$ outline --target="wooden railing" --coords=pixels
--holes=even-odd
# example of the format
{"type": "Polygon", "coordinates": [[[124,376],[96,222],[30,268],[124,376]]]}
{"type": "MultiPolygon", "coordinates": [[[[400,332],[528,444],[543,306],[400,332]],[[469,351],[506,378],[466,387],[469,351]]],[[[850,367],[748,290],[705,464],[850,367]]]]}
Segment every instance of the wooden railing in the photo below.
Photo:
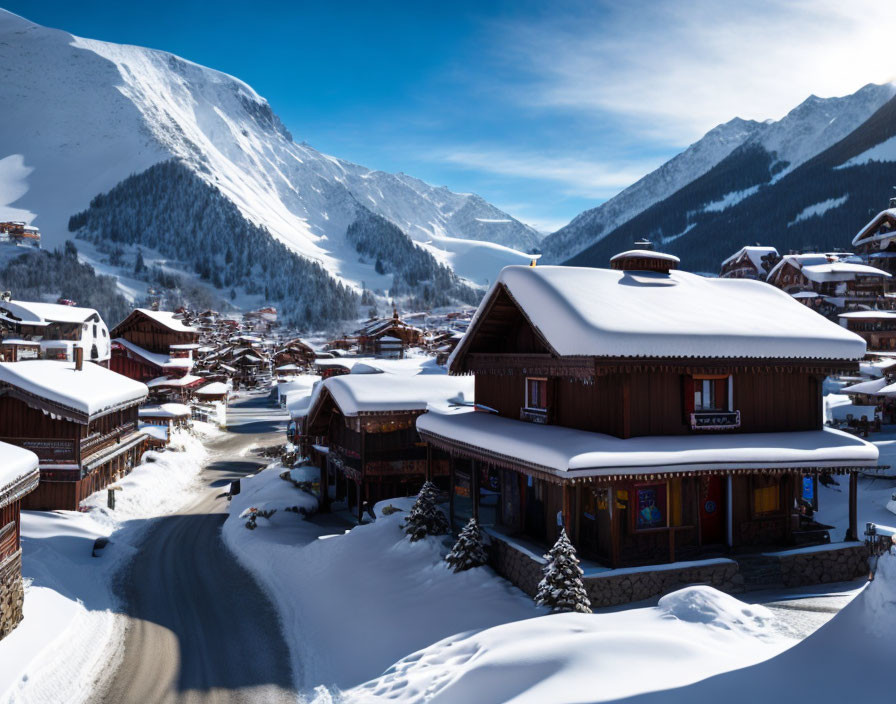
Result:
{"type": "Polygon", "coordinates": [[[80,457],[83,458],[116,441],[121,437],[135,431],[137,426],[133,420],[105,434],[96,433],[81,440],[80,447],[80,457]]]}

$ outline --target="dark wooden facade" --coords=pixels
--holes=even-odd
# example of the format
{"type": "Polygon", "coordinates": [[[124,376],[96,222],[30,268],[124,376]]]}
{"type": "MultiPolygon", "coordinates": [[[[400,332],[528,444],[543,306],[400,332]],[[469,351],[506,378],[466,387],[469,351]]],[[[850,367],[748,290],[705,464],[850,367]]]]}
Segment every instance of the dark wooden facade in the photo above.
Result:
{"type": "Polygon", "coordinates": [[[123,338],[151,352],[168,355],[171,345],[188,344],[197,344],[199,339],[199,330],[184,331],[174,330],[138,309],[133,311],[110,332],[112,338],[123,338]]]}
{"type": "Polygon", "coordinates": [[[137,430],[138,403],[99,416],[75,418],[71,411],[58,408],[51,402],[18,393],[16,389],[0,385],[0,440],[33,451],[40,459],[40,485],[23,499],[23,508],[38,510],[78,510],[80,502],[90,494],[103,488],[127,472],[138,463],[146,437],[137,430]]]}
{"type": "Polygon", "coordinates": [[[411,496],[418,493],[429,469],[429,477],[444,484],[448,474],[448,461],[428,462],[426,445],[421,440],[414,423],[422,411],[367,413],[356,416],[345,416],[328,391],[323,391],[306,417],[300,420],[295,438],[301,453],[321,468],[321,497],[324,510],[328,507],[332,493],[334,500],[346,500],[361,522],[365,505],[370,511],[376,502],[398,496],[411,496]]]}
{"type": "MultiPolygon", "coordinates": [[[[549,545],[563,527],[583,555],[614,567],[657,563],[734,552],[829,541],[826,527],[815,523],[800,501],[813,492],[819,467],[695,470],[655,467],[640,472],[579,477],[537,469],[522,459],[494,455],[463,442],[424,433],[435,460],[449,461],[452,521],[458,529],[471,514],[487,525],[549,545]]],[[[559,426],[626,439],[636,437],[817,431],[823,428],[822,383],[827,374],[857,370],[858,362],[833,360],[572,358],[557,356],[504,289],[499,287],[464,340],[450,371],[475,374],[476,406],[514,421],[559,426]]],[[[853,509],[849,538],[856,539],[855,513],[853,509]]],[[[856,467],[839,467],[832,471],[855,472],[856,467]]]]}

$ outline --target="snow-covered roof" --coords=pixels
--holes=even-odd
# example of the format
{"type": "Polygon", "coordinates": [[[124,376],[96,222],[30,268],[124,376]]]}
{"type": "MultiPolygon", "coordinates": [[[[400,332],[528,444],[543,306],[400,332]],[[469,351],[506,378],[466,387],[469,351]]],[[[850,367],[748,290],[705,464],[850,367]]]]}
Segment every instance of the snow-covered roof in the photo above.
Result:
{"type": "Polygon", "coordinates": [[[194,391],[196,395],[214,395],[225,394],[229,391],[227,384],[220,382],[212,382],[194,391]]]}
{"type": "Polygon", "coordinates": [[[778,271],[788,264],[800,270],[805,266],[822,265],[828,263],[831,259],[827,255],[820,253],[805,253],[801,254],[788,254],[783,256],[776,266],[772,268],[767,277],[771,282],[778,271]]]}
{"type": "Polygon", "coordinates": [[[676,256],[651,250],[639,249],[634,249],[618,253],[610,258],[610,262],[626,258],[642,258],[660,260],[669,262],[680,263],[680,259],[676,256]]]}
{"type": "Polygon", "coordinates": [[[158,405],[152,405],[142,406],[137,413],[139,417],[177,418],[191,415],[192,411],[188,405],[177,403],[166,403],[158,405]]]}
{"type": "Polygon", "coordinates": [[[147,386],[134,380],[93,363],[84,363],[82,370],[76,371],[74,363],[50,360],[29,360],[11,363],[0,363],[0,381],[42,398],[91,416],[123,406],[132,405],[141,401],[147,396],[147,386]]]}
{"type": "Polygon", "coordinates": [[[18,482],[31,474],[36,474],[38,470],[39,460],[36,454],[29,450],[0,441],[0,493],[11,484],[18,482]]]}
{"type": "Polygon", "coordinates": [[[174,313],[167,311],[156,311],[149,309],[139,308],[137,310],[170,330],[177,332],[185,332],[198,333],[199,331],[195,328],[184,324],[182,320],[176,317],[174,313]]]}
{"type": "Polygon", "coordinates": [[[769,246],[745,246],[723,261],[721,265],[723,267],[730,263],[739,259],[745,253],[759,273],[762,271],[762,257],[772,253],[777,254],[777,248],[769,246]]]}
{"type": "Polygon", "coordinates": [[[892,275],[880,269],[862,264],[842,262],[838,261],[821,264],[803,266],[801,271],[808,279],[820,283],[825,282],[854,280],[858,276],[872,276],[888,278],[892,275]]]}
{"type": "Polygon", "coordinates": [[[179,387],[185,387],[203,380],[201,377],[195,375],[187,374],[180,378],[158,377],[147,382],[146,386],[151,388],[160,386],[179,387]]]}
{"type": "Polygon", "coordinates": [[[892,319],[896,318],[896,312],[892,311],[872,310],[864,310],[860,311],[853,311],[839,314],[838,318],[855,319],[870,319],[879,320],[892,319]]]}
{"type": "Polygon", "coordinates": [[[437,407],[446,410],[453,406],[472,403],[474,399],[474,378],[467,376],[449,376],[445,374],[419,374],[398,379],[392,374],[353,374],[334,377],[323,381],[315,387],[310,406],[314,406],[324,389],[330,393],[343,415],[350,416],[372,412],[422,411],[437,407]]]}
{"type": "Polygon", "coordinates": [[[871,395],[880,392],[887,384],[886,379],[882,378],[878,378],[861,382],[844,387],[840,391],[841,394],[866,394],[871,395]]]}
{"type": "Polygon", "coordinates": [[[66,305],[38,302],[12,300],[0,303],[0,308],[5,309],[24,323],[40,325],[53,322],[70,323],[83,323],[93,316],[99,317],[96,310],[89,308],[69,306],[66,305]]]}
{"type": "MultiPolygon", "coordinates": [[[[887,218],[896,220],[896,209],[887,209],[880,212],[859,231],[852,241],[852,245],[856,245],[870,233],[870,231],[877,227],[882,220],[887,218]]],[[[896,230],[894,230],[882,235],[875,235],[867,240],[870,241],[892,237],[896,237],[896,230]]]]}
{"type": "Polygon", "coordinates": [[[866,350],[865,342],[857,335],[815,313],[773,286],[747,279],[706,278],[683,271],[637,273],[606,269],[557,266],[524,267],[514,266],[505,268],[480,306],[471,329],[452,354],[448,364],[452,365],[476,336],[475,329],[497,288],[502,284],[554,351],[562,356],[634,357],[665,358],[862,359],[866,350]]]}
{"type": "Polygon", "coordinates": [[[119,344],[138,356],[161,368],[181,368],[192,369],[194,362],[190,357],[172,358],[168,355],[151,352],[135,344],[124,338],[114,338],[112,342],[119,344]]]}
{"type": "Polygon", "coordinates": [[[850,434],[827,428],[814,431],[769,433],[724,433],[637,437],[626,439],[559,426],[534,424],[477,411],[465,411],[456,414],[426,413],[417,419],[417,430],[449,440],[460,442],[556,474],[594,475],[607,474],[633,474],[658,470],[674,472],[681,471],[750,468],[844,466],[875,466],[879,457],[876,446],[850,434]]]}

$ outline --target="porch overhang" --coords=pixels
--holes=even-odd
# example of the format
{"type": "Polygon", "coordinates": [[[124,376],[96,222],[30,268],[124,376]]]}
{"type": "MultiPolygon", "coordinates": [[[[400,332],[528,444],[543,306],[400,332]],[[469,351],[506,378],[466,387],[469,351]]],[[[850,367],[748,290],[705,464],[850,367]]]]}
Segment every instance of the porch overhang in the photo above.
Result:
{"type": "Polygon", "coordinates": [[[685,435],[639,437],[626,439],[563,427],[528,423],[481,412],[460,413],[448,415],[429,412],[417,419],[417,429],[423,439],[446,452],[542,478],[555,483],[610,482],[642,477],[657,479],[705,474],[804,473],[826,472],[840,474],[867,470],[878,466],[878,450],[874,445],[844,432],[827,428],[815,431],[776,433],[694,433],[685,435]]]}

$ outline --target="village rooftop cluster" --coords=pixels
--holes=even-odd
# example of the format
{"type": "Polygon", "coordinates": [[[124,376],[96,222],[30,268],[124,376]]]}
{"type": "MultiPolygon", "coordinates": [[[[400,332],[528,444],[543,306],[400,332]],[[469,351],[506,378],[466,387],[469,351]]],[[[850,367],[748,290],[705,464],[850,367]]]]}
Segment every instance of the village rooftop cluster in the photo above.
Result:
{"type": "MultiPolygon", "coordinates": [[[[95,311],[71,305],[0,300],[0,425],[4,512],[3,589],[21,594],[19,510],[78,509],[86,498],[132,471],[148,448],[164,448],[173,430],[199,420],[226,425],[228,401],[241,392],[266,393],[291,416],[280,454],[287,479],[306,494],[305,514],[339,512],[358,525],[380,519],[375,509],[401,497],[419,497],[405,524],[411,539],[449,532],[460,537],[448,559],[457,570],[485,562],[543,605],[577,611],[641,600],[696,581],[734,594],[764,587],[769,568],[789,587],[853,579],[868,572],[868,549],[859,537],[856,477],[880,469],[878,448],[863,438],[872,422],[855,418],[856,408],[887,388],[891,358],[868,337],[830,319],[833,305],[852,321],[890,300],[887,273],[843,255],[785,255],[768,248],[746,248],[725,262],[719,279],[681,272],[678,258],[642,243],[611,258],[608,269],[513,265],[502,270],[477,309],[373,317],[352,333],[313,341],[280,329],[272,307],[233,317],[210,311],[136,309],[110,330],[95,311]],[[817,520],[820,482],[844,481],[849,503],[849,522],[842,535],[817,520]],[[843,386],[854,411],[843,418],[824,393],[843,386]]],[[[3,602],[5,633],[21,619],[21,598],[3,602]]],[[[258,507],[246,515],[252,529],[266,515],[258,507]]]]}

